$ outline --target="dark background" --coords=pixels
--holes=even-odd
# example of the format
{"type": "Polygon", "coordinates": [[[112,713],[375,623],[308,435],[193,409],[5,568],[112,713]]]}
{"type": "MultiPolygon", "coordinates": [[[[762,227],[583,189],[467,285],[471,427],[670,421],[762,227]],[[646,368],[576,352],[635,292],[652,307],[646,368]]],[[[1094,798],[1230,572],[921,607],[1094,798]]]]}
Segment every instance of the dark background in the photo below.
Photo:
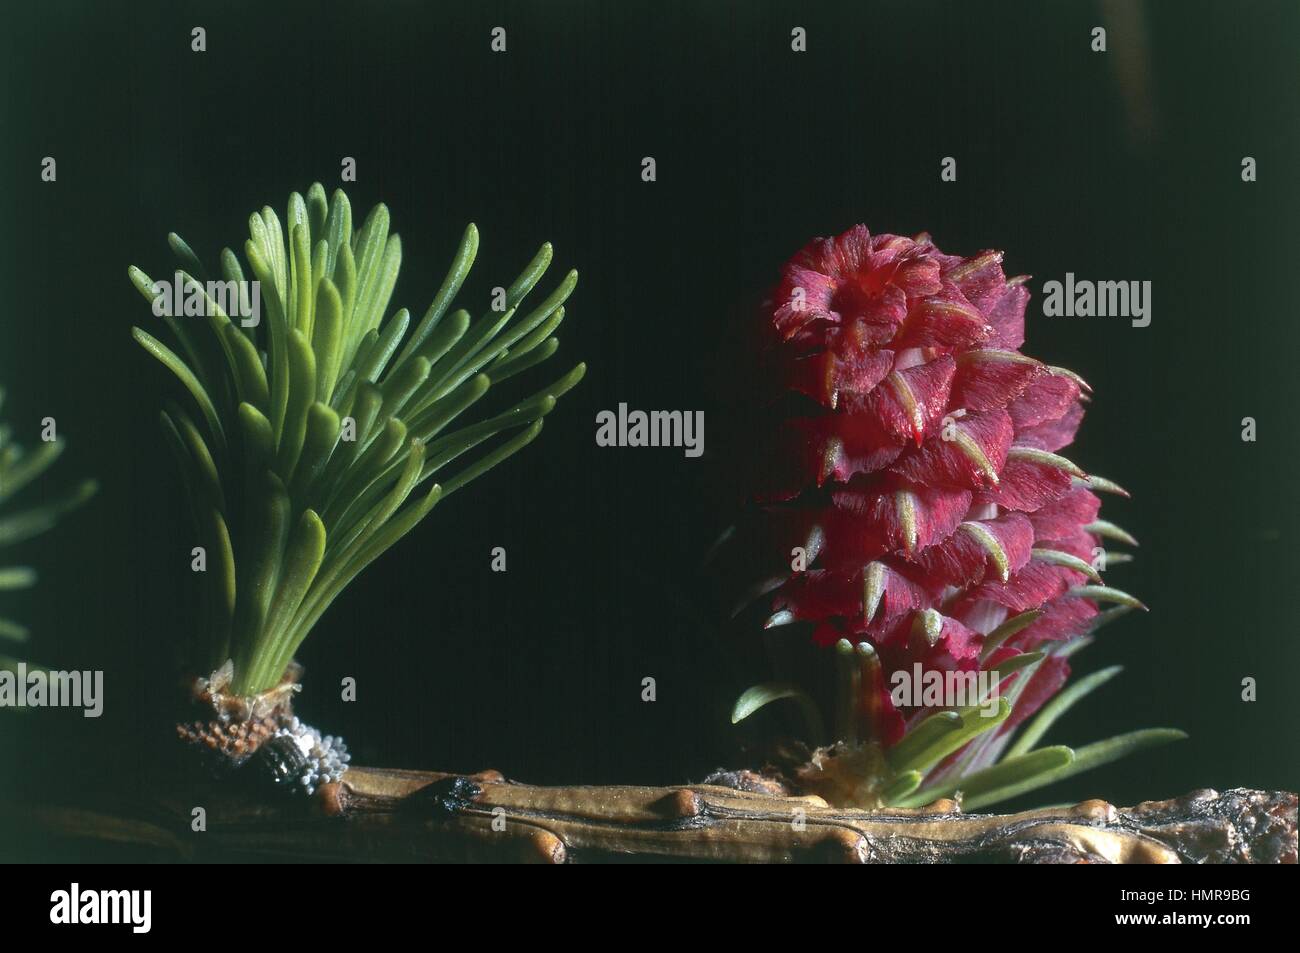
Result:
{"type": "Polygon", "coordinates": [[[540,440],[428,519],[337,600],[301,653],[309,675],[298,709],[315,725],[345,734],[360,763],[470,771],[490,766],[531,782],[678,782],[740,759],[726,714],[736,693],[765,674],[758,643],[723,643],[697,564],[730,515],[715,488],[746,475],[719,455],[745,395],[743,317],[805,240],[864,222],[875,231],[928,232],[950,254],[1005,248],[1007,273],[1032,273],[1027,352],[1085,375],[1097,392],[1070,458],[1127,486],[1132,501],[1107,498],[1105,513],[1141,538],[1138,560],[1108,578],[1152,607],[1105,630],[1075,671],[1125,663],[1127,672],[1069,714],[1053,737],[1076,744],[1151,724],[1185,728],[1191,740],[1074,779],[1029,801],[1101,796],[1123,804],[1209,786],[1299,787],[1295,678],[1297,310],[1294,298],[1297,141],[1296,51],[1300,6],[1275,3],[497,3],[50,3],[9,10],[0,44],[0,193],[4,414],[29,445],[48,414],[71,445],[47,487],[94,474],[103,484],[97,500],[17,556],[41,569],[40,589],[7,598],[6,612],[33,625],[32,655],[56,667],[106,670],[105,717],[51,710],[6,722],[1,786],[22,770],[58,773],[77,757],[127,767],[168,722],[180,646],[194,612],[188,517],[156,414],[173,381],[129,339],[130,325],[157,323],[125,277],[128,263],[157,275],[171,267],[164,236],[175,229],[210,263],[224,244],[242,248],[248,213],[319,180],[333,190],[343,155],[357,158],[353,215],[386,201],[405,248],[394,304],[422,314],[468,220],[483,234],[466,301],[510,281],[543,239],[583,275],[545,377],[585,359],[590,373],[550,418],[540,440]],[[596,448],[594,415],[623,401],[636,408],[704,409],[708,453],[699,461],[674,450],[596,448]],[[1138,330],[1121,318],[1044,318],[1041,285],[1070,271],[1082,278],[1153,281],[1153,324],[1138,330]],[[489,550],[507,547],[509,572],[489,572],[489,550]],[[342,704],[335,685],[356,677],[360,700],[342,704]],[[507,28],[508,53],[489,51],[489,30],[507,28]],[[940,182],[941,157],[957,157],[958,182],[940,182]],[[808,29],[808,53],[790,52],[790,29],[808,29]],[[1108,53],[1090,51],[1094,25],[1108,27],[1108,53]],[[207,53],[190,52],[190,28],[207,28],[207,53]],[[1240,701],[1242,677],[1259,679],[1259,701],[1240,701]],[[1259,182],[1240,181],[1245,155],[1259,160],[1259,182]],[[58,182],[40,182],[40,160],[57,158],[58,182]],[[1258,419],[1258,443],[1239,439],[1245,415],[1258,419]],[[640,180],[641,157],[657,159],[658,182],[640,180]],[[639,700],[644,676],[657,678],[658,701],[639,700]]]}

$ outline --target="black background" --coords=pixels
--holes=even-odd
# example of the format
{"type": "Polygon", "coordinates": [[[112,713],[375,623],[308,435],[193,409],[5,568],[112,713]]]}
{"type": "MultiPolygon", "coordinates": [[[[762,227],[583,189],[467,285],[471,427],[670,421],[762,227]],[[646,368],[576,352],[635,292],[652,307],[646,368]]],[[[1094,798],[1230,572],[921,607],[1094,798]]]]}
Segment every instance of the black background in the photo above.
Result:
{"type": "Polygon", "coordinates": [[[57,774],[76,756],[123,768],[166,727],[181,644],[194,611],[187,514],[156,415],[173,382],[129,338],[130,325],[157,323],[126,278],[127,264],[167,272],[166,232],[176,229],[210,263],[223,245],[242,247],[248,213],[319,180],[332,190],[344,156],[355,156],[354,215],[385,201],[405,251],[393,305],[424,311],[469,220],[483,239],[465,301],[486,302],[490,287],[509,282],[543,239],[556,245],[555,281],[571,265],[583,274],[546,377],[585,359],[588,378],[559,404],[539,441],[435,513],[336,601],[300,654],[309,675],[298,709],[321,728],[345,734],[359,762],[468,771],[491,767],[534,782],[676,782],[739,759],[726,713],[737,692],[765,674],[757,642],[722,642],[698,561],[728,520],[726,483],[742,491],[746,474],[721,455],[745,392],[746,316],[804,241],[864,222],[874,231],[929,232],[947,253],[1005,248],[1007,272],[1033,274],[1026,352],[1085,375],[1097,392],[1071,458],[1133,491],[1104,512],[1142,539],[1137,561],[1109,577],[1153,608],[1106,629],[1075,670],[1125,663],[1127,672],[1073,711],[1053,735],[1073,744],[1152,724],[1184,728],[1191,740],[1079,777],[1028,801],[1098,796],[1125,803],[1206,786],[1297,787],[1298,733],[1292,698],[1295,673],[1297,310],[1295,302],[1298,10],[1294,3],[474,3],[169,3],[36,4],[4,14],[1,167],[4,415],[29,445],[48,414],[71,445],[48,487],[93,474],[103,487],[89,507],[19,554],[43,573],[40,589],[7,598],[7,613],[33,625],[32,655],[55,667],[106,670],[105,717],[48,710],[3,723],[3,750],[33,774],[57,774]],[[704,409],[708,452],[698,461],[673,450],[596,448],[594,415],[623,401],[640,408],[704,409]],[[1141,330],[1118,318],[1044,318],[1041,285],[1070,271],[1082,278],[1153,281],[1153,324],[1141,330]],[[509,572],[489,572],[489,551],[506,546],[509,572]],[[337,700],[342,677],[358,679],[358,702],[337,700]],[[491,53],[489,30],[507,28],[508,53],[491,53]],[[57,158],[57,183],[39,181],[41,157],[57,158]],[[958,182],[940,182],[941,157],[957,158],[958,182]],[[1240,701],[1242,677],[1259,679],[1259,701],[1240,701]],[[808,52],[790,51],[791,27],[807,28],[808,52]],[[1095,25],[1108,27],[1108,52],[1089,49],[1095,25]],[[1245,155],[1259,160],[1259,182],[1241,182],[1245,155]],[[1258,419],[1258,443],[1239,439],[1245,415],[1258,419]],[[207,29],[207,52],[190,51],[191,27],[207,29]],[[642,677],[657,678],[658,701],[641,702],[642,677]],[[656,158],[658,181],[641,181],[641,157],[656,158]]]}

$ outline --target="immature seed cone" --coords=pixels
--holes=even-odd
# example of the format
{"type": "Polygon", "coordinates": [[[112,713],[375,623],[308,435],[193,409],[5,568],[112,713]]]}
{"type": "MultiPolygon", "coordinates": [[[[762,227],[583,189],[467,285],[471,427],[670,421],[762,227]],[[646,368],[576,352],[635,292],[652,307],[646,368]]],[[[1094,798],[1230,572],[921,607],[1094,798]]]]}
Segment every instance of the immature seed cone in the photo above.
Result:
{"type": "MultiPolygon", "coordinates": [[[[810,621],[817,644],[868,643],[858,711],[863,737],[892,746],[931,709],[896,706],[890,696],[891,675],[900,670],[964,670],[995,669],[999,661],[1086,633],[1105,601],[1139,606],[1130,596],[1100,585],[1101,536],[1128,537],[1099,519],[1097,489],[1124,492],[1057,454],[1071,442],[1083,416],[1082,378],[1021,354],[1026,300],[1025,277],[1006,279],[1000,251],[964,258],[941,253],[926,234],[911,239],[856,227],[837,237],[815,240],[787,264],[766,316],[783,382],[799,408],[780,425],[778,445],[765,447],[758,499],[766,507],[767,553],[784,558],[797,547],[806,552],[806,568],[768,580],[773,624],[810,621]]],[[[1013,714],[1000,728],[1002,736],[1058,690],[1069,672],[1065,659],[1049,654],[1020,688],[1013,714]]]]}

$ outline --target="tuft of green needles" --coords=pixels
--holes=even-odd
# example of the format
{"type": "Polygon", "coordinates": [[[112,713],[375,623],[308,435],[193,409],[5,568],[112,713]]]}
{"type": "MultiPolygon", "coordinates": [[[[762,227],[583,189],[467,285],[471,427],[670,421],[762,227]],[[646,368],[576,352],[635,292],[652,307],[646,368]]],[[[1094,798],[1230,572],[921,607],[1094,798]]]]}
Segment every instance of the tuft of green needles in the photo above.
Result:
{"type": "MultiPolygon", "coordinates": [[[[299,646],[327,608],[354,577],[413,528],[436,504],[532,442],[558,399],[581,380],[586,367],[580,363],[551,384],[491,414],[475,413],[507,381],[551,357],[560,346],[555,334],[578,276],[571,270],[531,308],[523,304],[552,263],[552,247],[545,243],[521,273],[477,318],[452,306],[478,254],[479,232],[469,225],[434,300],[417,323],[405,308],[387,313],[401,263],[401,243],[384,204],[377,205],[355,230],[348,197],[314,184],[305,195],[291,194],[284,223],[269,206],[250,216],[243,263],[228,247],[220,255],[220,277],[211,282],[190,246],[174,233],[168,239],[179,264],[175,280],[201,307],[162,317],[175,341],[175,350],[141,327],[132,329],[136,341],[174,374],[188,394],[190,410],[170,402],[162,414],[163,428],[179,461],[206,559],[202,587],[207,623],[206,664],[214,668],[233,659],[232,691],[248,696],[277,686],[299,646]],[[260,314],[255,324],[235,294],[222,293],[253,281],[260,284],[260,314]]],[[[152,303],[163,288],[133,266],[130,281],[152,303]]]]}

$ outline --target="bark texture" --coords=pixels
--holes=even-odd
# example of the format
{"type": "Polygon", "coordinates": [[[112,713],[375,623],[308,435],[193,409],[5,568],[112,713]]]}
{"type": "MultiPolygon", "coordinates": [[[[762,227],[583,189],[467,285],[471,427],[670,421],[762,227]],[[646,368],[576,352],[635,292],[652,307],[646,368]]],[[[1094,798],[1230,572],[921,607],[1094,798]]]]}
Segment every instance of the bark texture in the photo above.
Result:
{"type": "Polygon", "coordinates": [[[257,791],[209,782],[152,804],[95,809],[40,806],[6,814],[65,837],[112,841],[200,860],[225,857],[335,861],[491,861],[543,863],[633,861],[915,863],[994,862],[1027,863],[1295,863],[1297,859],[1297,796],[1289,792],[1198,790],[1178,798],[1119,808],[1100,800],[1009,815],[964,814],[949,800],[915,811],[864,812],[830,807],[819,797],[790,797],[768,791],[760,778],[744,772],[715,776],[731,785],[542,787],[510,782],[494,771],[471,776],[353,767],[339,784],[326,785],[312,802],[281,799],[257,791]],[[206,812],[206,832],[190,830],[195,806],[206,812]]]}

